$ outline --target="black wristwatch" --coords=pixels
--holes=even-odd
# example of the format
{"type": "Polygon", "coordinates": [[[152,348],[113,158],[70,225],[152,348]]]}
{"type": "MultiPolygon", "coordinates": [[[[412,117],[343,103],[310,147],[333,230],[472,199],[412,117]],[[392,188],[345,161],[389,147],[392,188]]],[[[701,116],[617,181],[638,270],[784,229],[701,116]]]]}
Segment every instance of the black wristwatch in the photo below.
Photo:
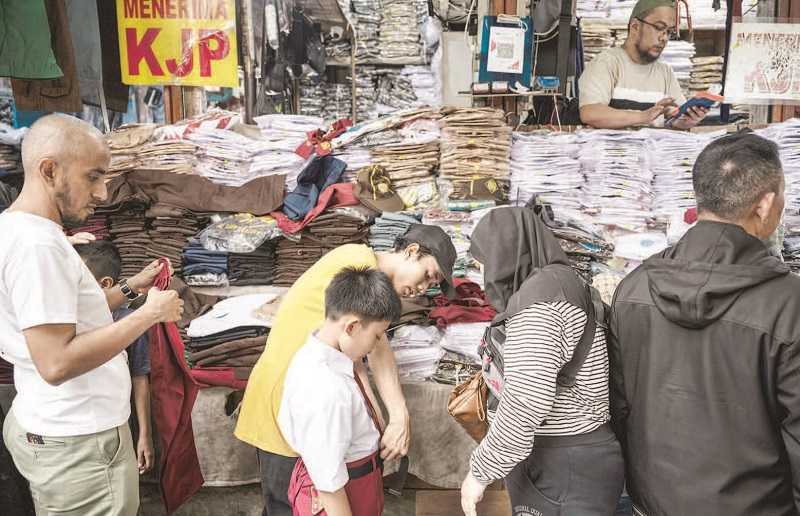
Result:
{"type": "Polygon", "coordinates": [[[126,279],[122,279],[119,283],[119,286],[123,294],[128,299],[132,301],[137,299],[139,296],[139,294],[133,291],[129,286],[126,279]]]}

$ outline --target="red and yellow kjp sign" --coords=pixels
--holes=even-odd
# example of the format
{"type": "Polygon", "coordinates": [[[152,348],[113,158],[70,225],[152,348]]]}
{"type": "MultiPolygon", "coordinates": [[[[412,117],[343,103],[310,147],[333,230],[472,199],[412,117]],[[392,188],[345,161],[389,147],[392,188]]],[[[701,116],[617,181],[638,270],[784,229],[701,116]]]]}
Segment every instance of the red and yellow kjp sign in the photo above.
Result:
{"type": "Polygon", "coordinates": [[[138,85],[164,84],[194,86],[239,86],[235,14],[235,0],[116,0],[121,60],[122,79],[125,84],[138,85]]]}

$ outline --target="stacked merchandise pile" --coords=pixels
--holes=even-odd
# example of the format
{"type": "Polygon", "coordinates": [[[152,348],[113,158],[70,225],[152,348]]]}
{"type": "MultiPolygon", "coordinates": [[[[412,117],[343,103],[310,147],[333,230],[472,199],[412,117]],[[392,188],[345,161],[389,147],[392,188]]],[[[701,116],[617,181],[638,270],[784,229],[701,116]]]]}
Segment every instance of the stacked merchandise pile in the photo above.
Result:
{"type": "Polygon", "coordinates": [[[268,240],[253,252],[245,253],[229,253],[228,258],[228,272],[229,282],[231,286],[272,285],[276,266],[276,253],[277,239],[268,240]]]}
{"type": "Polygon", "coordinates": [[[582,24],[581,31],[584,55],[584,62],[589,63],[600,53],[604,50],[613,46],[614,40],[611,29],[607,25],[601,24],[594,24],[589,23],[582,24]]]}
{"type": "Polygon", "coordinates": [[[323,110],[323,114],[326,122],[330,123],[340,119],[350,118],[352,109],[351,87],[347,84],[333,83],[325,83],[324,88],[325,92],[324,96],[325,102],[325,106],[323,110]]]}
{"type": "Polygon", "coordinates": [[[93,235],[98,240],[106,240],[110,239],[108,210],[98,209],[81,225],[67,230],[67,235],[74,235],[78,233],[88,233],[93,235]]]}
{"type": "Polygon", "coordinates": [[[693,42],[670,40],[662,53],[661,60],[671,66],[685,96],[689,91],[690,76],[692,69],[692,59],[695,53],[695,47],[693,42]]]}
{"type": "Polygon", "coordinates": [[[385,61],[400,60],[406,60],[421,57],[422,49],[415,5],[407,0],[383,0],[383,15],[380,27],[379,46],[381,59],[385,61]]]}
{"type": "Polygon", "coordinates": [[[437,80],[430,66],[406,66],[401,69],[401,74],[409,80],[412,86],[416,101],[412,103],[409,107],[423,106],[438,107],[442,106],[442,97],[441,86],[437,80]]]}
{"type": "Polygon", "coordinates": [[[350,60],[352,47],[350,41],[338,34],[331,33],[324,34],[324,44],[326,56],[329,60],[342,61],[350,60]]]}
{"type": "Polygon", "coordinates": [[[610,0],[609,6],[610,10],[610,21],[615,24],[624,25],[629,21],[630,15],[635,5],[637,0],[610,0]]]}
{"type": "Polygon", "coordinates": [[[250,170],[257,176],[286,174],[286,187],[289,192],[295,188],[297,177],[305,165],[305,161],[295,153],[295,149],[306,141],[308,133],[324,127],[324,120],[320,117],[297,115],[265,115],[254,118],[261,132],[261,140],[258,144],[259,154],[253,159],[250,170]]]}
{"type": "Polygon", "coordinates": [[[173,173],[186,174],[191,174],[195,172],[196,159],[198,148],[195,144],[187,141],[168,140],[150,141],[140,147],[136,150],[136,169],[156,170],[173,173]]]}
{"type": "Polygon", "coordinates": [[[479,285],[465,280],[455,280],[456,294],[454,299],[449,299],[442,293],[433,298],[435,308],[430,311],[429,317],[445,334],[441,345],[447,351],[463,358],[466,363],[476,363],[478,359],[477,352],[477,346],[486,328],[497,313],[489,304],[484,292],[479,285]]]}
{"type": "Polygon", "coordinates": [[[10,91],[7,92],[3,90],[0,94],[0,123],[11,126],[13,123],[13,118],[14,104],[13,97],[10,91]]]}
{"type": "Polygon", "coordinates": [[[199,147],[199,157],[196,168],[197,173],[205,177],[214,183],[231,186],[240,186],[255,178],[250,175],[250,168],[253,158],[253,149],[255,141],[231,131],[219,129],[200,128],[185,136],[199,147]]]}
{"type": "Polygon", "coordinates": [[[490,206],[502,200],[508,186],[511,142],[511,128],[505,124],[505,116],[503,111],[491,108],[458,108],[444,110],[441,122],[441,145],[440,176],[451,183],[451,191],[448,209],[469,209],[490,206]],[[481,188],[475,189],[475,182],[493,180],[481,188]],[[471,195],[479,189],[482,193],[477,196],[471,195]],[[464,192],[464,195],[452,195],[457,192],[464,192]]]}
{"type": "Polygon", "coordinates": [[[377,69],[376,74],[378,75],[377,86],[376,104],[375,108],[378,115],[388,114],[399,110],[418,106],[418,100],[414,90],[413,84],[409,78],[402,74],[402,70],[394,69],[377,69]]]}
{"type": "Polygon", "coordinates": [[[361,121],[376,117],[377,86],[378,74],[374,66],[359,66],[356,70],[355,80],[356,102],[357,102],[356,111],[357,119],[361,121]]]}
{"type": "Polygon", "coordinates": [[[653,186],[654,194],[653,215],[658,223],[666,224],[674,216],[682,216],[686,210],[695,206],[695,200],[692,179],[692,168],[699,153],[714,139],[724,134],[724,132],[704,133],[699,134],[677,131],[653,130],[647,142],[647,149],[654,178],[653,186]]]}
{"type": "Polygon", "coordinates": [[[422,379],[430,378],[436,373],[439,361],[444,354],[439,344],[442,339],[442,332],[434,326],[412,325],[404,325],[394,330],[390,339],[390,344],[397,364],[399,376],[422,379]]]}
{"type": "Polygon", "coordinates": [[[263,351],[272,322],[263,308],[275,300],[276,295],[257,294],[232,297],[219,302],[207,313],[193,320],[188,327],[187,361],[193,369],[222,368],[234,368],[238,379],[246,379],[263,351]]]}
{"type": "Polygon", "coordinates": [[[579,133],[580,144],[579,157],[582,172],[586,179],[583,198],[584,210],[591,214],[594,223],[612,229],[636,232],[644,231],[652,216],[651,208],[653,203],[652,172],[647,162],[645,149],[648,132],[642,131],[587,130],[579,133]]]}
{"type": "Polygon", "coordinates": [[[374,224],[369,227],[369,245],[375,252],[393,251],[396,239],[400,236],[404,235],[412,224],[421,223],[415,214],[399,212],[395,213],[385,212],[382,215],[376,218],[374,224]]]}
{"type": "Polygon", "coordinates": [[[457,258],[453,270],[453,277],[462,277],[466,276],[468,267],[472,262],[469,252],[469,239],[472,233],[473,225],[471,214],[467,212],[461,212],[447,211],[439,209],[432,209],[426,211],[423,216],[422,223],[424,224],[437,226],[443,229],[451,239],[457,254],[457,258]]]}
{"type": "Polygon", "coordinates": [[[199,240],[192,238],[182,252],[182,273],[184,281],[191,286],[224,286],[228,284],[228,256],[226,252],[210,251],[205,249],[199,240]]]}
{"type": "Polygon", "coordinates": [[[377,147],[372,150],[373,163],[384,167],[397,193],[403,201],[406,209],[417,210],[435,205],[438,201],[438,192],[435,179],[435,172],[439,162],[439,145],[436,141],[427,143],[406,143],[387,145],[377,147]]]}
{"type": "Polygon", "coordinates": [[[276,251],[276,265],[273,284],[279,286],[290,286],[319,259],[330,250],[345,244],[363,244],[367,242],[368,226],[374,214],[365,208],[357,206],[348,206],[325,211],[311,220],[300,233],[289,238],[279,239],[276,251]]]}
{"type": "MultiPolygon", "coordinates": [[[[609,0],[577,0],[576,5],[576,15],[584,21],[594,19],[606,20],[610,15],[610,4],[609,0]]],[[[583,34],[585,39],[586,32],[582,25],[583,34]]],[[[588,58],[587,62],[591,60],[588,58]]]]}
{"type": "Polygon", "coordinates": [[[321,118],[325,116],[325,83],[318,75],[303,75],[300,81],[300,115],[321,118]]]}
{"type": "Polygon", "coordinates": [[[152,206],[145,214],[150,220],[147,236],[149,240],[147,252],[148,257],[152,260],[164,257],[169,259],[178,275],[182,274],[182,260],[183,250],[191,239],[206,225],[207,217],[184,209],[167,206],[152,206]]]}
{"type": "MultiPolygon", "coordinates": [[[[718,2],[718,10],[714,10],[714,0],[694,0],[691,4],[691,15],[694,29],[703,28],[721,28],[725,26],[727,9],[727,2],[718,2]]],[[[746,0],[742,6],[742,12],[747,13],[749,8],[746,0]]],[[[752,13],[757,13],[757,9],[753,9],[752,13]]]]}
{"type": "Polygon", "coordinates": [[[352,0],[352,8],[355,13],[353,17],[357,43],[356,50],[356,60],[361,61],[376,59],[380,57],[380,48],[379,35],[381,20],[381,0],[352,0]]]}
{"type": "Polygon", "coordinates": [[[0,176],[14,174],[21,174],[23,170],[22,169],[20,147],[16,145],[12,145],[4,143],[0,143],[0,176]]]}
{"type": "Polygon", "coordinates": [[[724,59],[722,56],[712,56],[710,57],[696,57],[692,58],[692,65],[689,86],[690,93],[709,90],[712,86],[721,86],[723,78],[722,75],[724,59]]]}
{"type": "MultiPolygon", "coordinates": [[[[146,230],[145,206],[131,204],[133,205],[123,206],[111,213],[109,217],[110,233],[113,242],[120,253],[122,261],[121,277],[131,277],[139,272],[152,261],[148,249],[150,245],[150,239],[146,230]]],[[[173,262],[173,266],[181,262],[173,262]]]]}
{"type": "Polygon", "coordinates": [[[157,126],[150,124],[132,125],[124,126],[110,133],[106,136],[106,140],[111,152],[111,162],[108,174],[113,176],[125,173],[135,169],[139,165],[138,156],[138,151],[149,141],[153,138],[157,126]]]}
{"type": "Polygon", "coordinates": [[[346,163],[347,167],[341,177],[341,182],[356,182],[358,171],[362,168],[373,164],[372,156],[369,148],[358,146],[349,146],[332,153],[336,158],[346,163]]]}
{"type": "Polygon", "coordinates": [[[14,201],[18,195],[18,191],[12,186],[0,180],[0,213],[6,210],[14,201]]]}
{"type": "Polygon", "coordinates": [[[612,31],[614,38],[614,42],[613,47],[622,47],[628,35],[628,31],[627,28],[622,29],[620,28],[616,28],[612,31]]]}
{"type": "Polygon", "coordinates": [[[554,133],[547,131],[526,132],[515,132],[512,136],[511,165],[511,188],[510,199],[513,205],[525,205],[535,196],[542,202],[553,206],[556,220],[561,220],[560,214],[565,210],[579,210],[581,206],[581,190],[585,182],[578,157],[580,149],[579,137],[573,133],[554,133]]]}
{"type": "Polygon", "coordinates": [[[779,146],[786,184],[784,222],[785,227],[784,248],[784,259],[794,272],[800,273],[800,119],[795,118],[778,124],[773,124],[765,129],[758,131],[760,135],[773,141],[779,146]]]}

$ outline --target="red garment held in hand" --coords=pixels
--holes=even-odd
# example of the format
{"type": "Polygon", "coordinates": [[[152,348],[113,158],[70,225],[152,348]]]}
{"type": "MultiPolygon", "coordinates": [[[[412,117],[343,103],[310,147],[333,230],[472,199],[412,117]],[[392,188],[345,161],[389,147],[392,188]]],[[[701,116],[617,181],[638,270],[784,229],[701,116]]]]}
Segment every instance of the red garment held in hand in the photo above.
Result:
{"type": "MultiPolygon", "coordinates": [[[[184,346],[177,327],[174,323],[161,323],[151,328],[149,335],[150,346],[153,419],[159,436],[161,453],[159,482],[163,501],[168,515],[175,511],[198,491],[204,483],[193,435],[191,412],[200,387],[192,378],[184,357],[184,346]]],[[[160,259],[163,268],[154,285],[161,290],[168,288],[170,280],[168,260],[160,259]]]]}
{"type": "Polygon", "coordinates": [[[450,324],[463,323],[486,322],[492,321],[496,313],[487,300],[484,292],[478,284],[462,279],[455,279],[454,283],[456,291],[455,299],[450,300],[443,293],[437,296],[432,300],[436,306],[429,314],[429,319],[435,322],[439,328],[444,329],[450,324]]]}

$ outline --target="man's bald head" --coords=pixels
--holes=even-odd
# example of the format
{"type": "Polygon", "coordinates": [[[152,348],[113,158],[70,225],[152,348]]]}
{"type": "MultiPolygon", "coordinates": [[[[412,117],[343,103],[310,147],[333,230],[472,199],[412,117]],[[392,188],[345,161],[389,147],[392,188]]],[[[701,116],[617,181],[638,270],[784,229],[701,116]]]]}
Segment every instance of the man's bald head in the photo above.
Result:
{"type": "Polygon", "coordinates": [[[36,202],[45,204],[53,215],[54,220],[69,225],[81,224],[107,196],[105,176],[110,164],[110,151],[101,133],[91,125],[74,117],[60,114],[53,114],[39,119],[31,128],[22,141],[22,156],[25,173],[25,186],[22,193],[29,197],[36,197],[36,202]]]}
{"type": "Polygon", "coordinates": [[[33,124],[22,141],[21,151],[24,170],[28,174],[36,171],[39,162],[44,158],[49,158],[57,162],[67,165],[78,158],[92,152],[99,152],[110,156],[110,152],[101,132],[86,122],[72,116],[61,114],[52,114],[41,118],[33,124]]]}

